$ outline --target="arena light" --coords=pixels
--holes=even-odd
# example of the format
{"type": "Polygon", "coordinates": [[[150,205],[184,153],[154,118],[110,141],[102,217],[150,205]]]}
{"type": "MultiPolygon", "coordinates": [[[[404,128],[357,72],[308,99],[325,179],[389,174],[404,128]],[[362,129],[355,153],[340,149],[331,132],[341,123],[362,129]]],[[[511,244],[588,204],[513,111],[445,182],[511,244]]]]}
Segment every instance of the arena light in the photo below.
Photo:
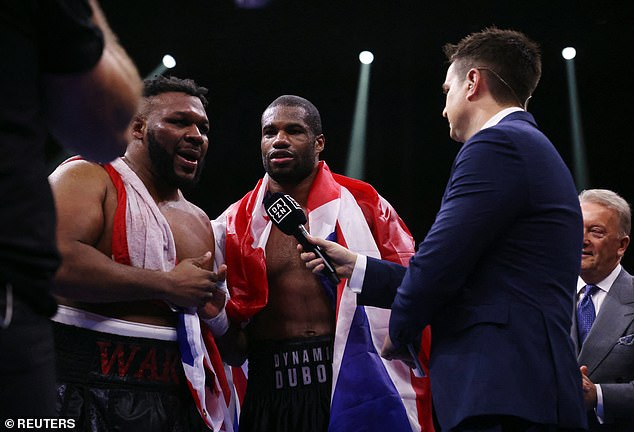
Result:
{"type": "Polygon", "coordinates": [[[167,54],[165,55],[164,55],[162,60],[162,64],[168,69],[174,68],[176,64],[176,61],[172,55],[167,54]]]}
{"type": "Polygon", "coordinates": [[[271,4],[273,0],[234,0],[235,5],[239,8],[244,9],[265,9],[271,4]]]}
{"type": "Polygon", "coordinates": [[[576,49],[573,47],[567,47],[562,50],[562,57],[567,60],[571,60],[575,58],[576,56],[576,49]]]}
{"type": "Polygon", "coordinates": [[[148,74],[146,75],[145,79],[150,79],[163,74],[169,69],[173,69],[176,65],[176,61],[174,57],[168,54],[165,54],[162,59],[161,63],[153,70],[148,74]]]}
{"type": "Polygon", "coordinates": [[[374,56],[372,52],[368,51],[362,51],[359,55],[359,61],[363,64],[370,64],[374,61],[374,56]]]}
{"type": "Polygon", "coordinates": [[[562,50],[562,56],[565,60],[569,101],[570,115],[570,127],[573,157],[573,172],[576,185],[579,191],[587,189],[589,183],[589,179],[584,139],[582,127],[581,112],[577,87],[575,65],[576,50],[572,47],[567,47],[562,50]]]}
{"type": "Polygon", "coordinates": [[[368,51],[364,51],[359,54],[360,67],[356,100],[353,116],[351,133],[345,174],[350,177],[362,180],[365,174],[366,136],[368,106],[371,64],[374,58],[373,54],[368,51]]]}

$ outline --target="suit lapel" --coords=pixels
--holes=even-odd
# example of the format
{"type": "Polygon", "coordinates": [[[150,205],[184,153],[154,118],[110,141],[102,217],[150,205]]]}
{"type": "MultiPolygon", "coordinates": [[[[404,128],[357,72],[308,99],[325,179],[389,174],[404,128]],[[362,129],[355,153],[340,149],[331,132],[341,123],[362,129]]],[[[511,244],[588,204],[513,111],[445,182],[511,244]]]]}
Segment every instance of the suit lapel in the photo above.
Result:
{"type": "Polygon", "coordinates": [[[610,352],[616,344],[619,338],[634,319],[634,294],[631,276],[623,269],[607,294],[595,321],[581,349],[578,360],[580,365],[587,365],[591,375],[601,362],[610,352]]]}
{"type": "Polygon", "coordinates": [[[577,294],[575,294],[575,300],[573,303],[572,320],[571,333],[571,337],[575,351],[576,356],[579,357],[580,349],[578,341],[579,341],[578,331],[577,324],[577,294]]]}

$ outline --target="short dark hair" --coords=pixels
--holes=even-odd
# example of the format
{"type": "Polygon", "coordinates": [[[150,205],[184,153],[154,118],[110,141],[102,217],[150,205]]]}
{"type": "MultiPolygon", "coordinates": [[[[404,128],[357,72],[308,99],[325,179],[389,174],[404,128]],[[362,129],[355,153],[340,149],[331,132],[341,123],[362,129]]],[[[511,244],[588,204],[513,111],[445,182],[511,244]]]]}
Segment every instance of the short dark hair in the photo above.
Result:
{"type": "Polygon", "coordinates": [[[478,32],[470,34],[456,44],[446,44],[443,49],[447,58],[454,66],[459,74],[465,74],[471,68],[480,68],[491,72],[487,82],[496,101],[505,103],[512,102],[519,102],[520,106],[525,107],[528,100],[537,86],[541,75],[541,55],[539,45],[519,31],[499,29],[495,27],[490,27],[478,32]]]}
{"type": "Polygon", "coordinates": [[[206,109],[208,102],[205,96],[208,92],[207,88],[197,85],[193,79],[182,79],[172,76],[166,77],[162,75],[158,75],[154,77],[144,80],[144,84],[143,97],[146,98],[168,92],[181,92],[199,98],[206,109]]]}
{"type": "Polygon", "coordinates": [[[295,95],[282,95],[276,99],[266,108],[265,112],[268,110],[277,106],[300,107],[304,109],[304,119],[311,131],[316,136],[322,134],[322,125],[320,113],[312,103],[306,99],[295,95]]]}

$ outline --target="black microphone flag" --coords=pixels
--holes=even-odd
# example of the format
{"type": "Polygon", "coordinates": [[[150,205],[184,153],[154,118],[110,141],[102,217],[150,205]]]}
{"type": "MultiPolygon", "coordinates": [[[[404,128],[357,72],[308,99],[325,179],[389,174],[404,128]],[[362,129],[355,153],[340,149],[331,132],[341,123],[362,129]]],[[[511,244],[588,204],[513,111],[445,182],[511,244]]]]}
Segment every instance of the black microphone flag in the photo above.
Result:
{"type": "Polygon", "coordinates": [[[310,243],[306,237],[308,233],[303,225],[308,221],[302,207],[289,195],[278,192],[268,194],[264,201],[265,210],[273,223],[284,233],[288,235],[293,235],[298,241],[306,252],[313,252],[318,257],[322,259],[325,267],[321,273],[336,285],[340,282],[329,257],[320,247],[310,243]]]}

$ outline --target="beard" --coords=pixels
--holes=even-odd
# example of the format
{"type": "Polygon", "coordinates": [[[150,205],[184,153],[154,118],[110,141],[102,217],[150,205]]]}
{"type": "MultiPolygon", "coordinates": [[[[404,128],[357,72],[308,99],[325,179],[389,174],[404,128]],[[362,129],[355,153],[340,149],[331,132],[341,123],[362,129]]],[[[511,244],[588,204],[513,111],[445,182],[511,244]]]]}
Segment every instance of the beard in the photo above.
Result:
{"type": "Polygon", "coordinates": [[[264,169],[274,181],[281,185],[286,185],[293,186],[298,184],[312,173],[316,165],[314,152],[310,151],[306,151],[301,153],[295,153],[295,160],[287,167],[278,168],[271,166],[270,162],[267,156],[262,156],[264,169]]]}
{"type": "Polygon", "coordinates": [[[189,189],[193,187],[199,182],[204,166],[204,158],[200,160],[193,178],[179,176],[175,171],[174,166],[174,155],[167,152],[160,144],[153,131],[148,131],[147,137],[148,141],[148,150],[151,163],[154,170],[159,179],[160,179],[170,186],[180,189],[189,189]]]}

